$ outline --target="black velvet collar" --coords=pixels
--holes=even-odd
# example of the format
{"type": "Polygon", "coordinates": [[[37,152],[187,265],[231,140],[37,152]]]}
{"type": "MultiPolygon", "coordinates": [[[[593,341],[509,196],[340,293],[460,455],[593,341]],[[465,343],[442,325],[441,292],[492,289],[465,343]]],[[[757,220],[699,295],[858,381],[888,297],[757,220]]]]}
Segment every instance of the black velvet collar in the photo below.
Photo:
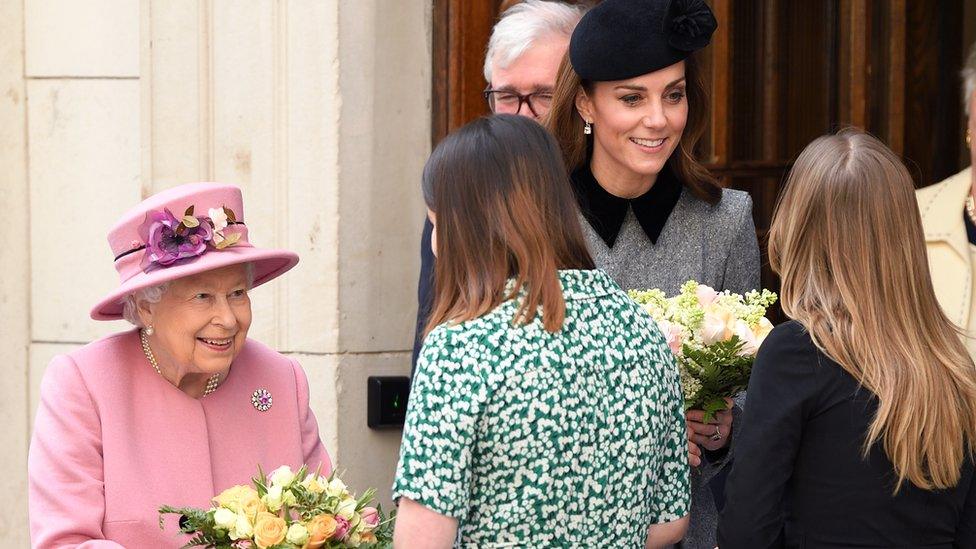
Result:
{"type": "Polygon", "coordinates": [[[613,247],[629,206],[648,238],[655,244],[680,197],[682,190],[682,185],[673,172],[670,166],[666,164],[664,169],[659,173],[655,183],[644,195],[631,199],[623,198],[610,194],[597,182],[588,165],[584,166],[573,173],[571,177],[574,189],[582,214],[609,247],[613,247]]]}

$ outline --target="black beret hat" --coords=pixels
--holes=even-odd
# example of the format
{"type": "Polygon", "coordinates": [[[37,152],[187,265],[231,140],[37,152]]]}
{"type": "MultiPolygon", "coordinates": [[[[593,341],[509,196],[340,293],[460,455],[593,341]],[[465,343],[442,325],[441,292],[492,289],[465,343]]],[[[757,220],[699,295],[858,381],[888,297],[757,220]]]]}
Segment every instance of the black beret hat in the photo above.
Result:
{"type": "Polygon", "coordinates": [[[583,80],[598,81],[614,81],[636,77],[667,67],[685,59],[693,52],[706,46],[717,26],[716,18],[703,0],[605,0],[586,13],[573,32],[569,48],[570,60],[575,71],[583,80]]]}

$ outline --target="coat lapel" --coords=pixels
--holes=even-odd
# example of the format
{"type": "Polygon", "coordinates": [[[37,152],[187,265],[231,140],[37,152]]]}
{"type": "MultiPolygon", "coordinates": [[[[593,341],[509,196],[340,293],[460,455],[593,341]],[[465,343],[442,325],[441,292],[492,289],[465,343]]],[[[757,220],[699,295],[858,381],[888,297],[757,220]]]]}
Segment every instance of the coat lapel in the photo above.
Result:
{"type": "Polygon", "coordinates": [[[918,194],[920,212],[924,229],[930,272],[938,301],[951,321],[966,330],[971,308],[972,270],[968,240],[962,216],[963,205],[971,184],[971,168],[967,169],[934,186],[920,190],[918,194]]]}

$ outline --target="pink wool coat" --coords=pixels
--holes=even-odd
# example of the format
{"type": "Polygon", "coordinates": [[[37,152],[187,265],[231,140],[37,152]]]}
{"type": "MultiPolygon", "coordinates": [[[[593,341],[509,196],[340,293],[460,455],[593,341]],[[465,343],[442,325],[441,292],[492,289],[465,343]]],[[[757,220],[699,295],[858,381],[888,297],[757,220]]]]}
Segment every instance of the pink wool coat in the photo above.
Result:
{"type": "Polygon", "coordinates": [[[107,337],[53,360],[44,376],[29,457],[29,505],[32,542],[36,548],[137,548],[180,547],[188,538],[178,533],[177,518],[169,514],[161,531],[156,510],[161,505],[209,507],[211,498],[227,487],[248,483],[259,465],[267,472],[281,465],[321,467],[324,475],[331,471],[331,462],[320,440],[316,420],[309,407],[308,382],[298,363],[252,340],[247,341],[226,378],[212,395],[194,400],[162,378],[152,369],[142,352],[137,330],[107,337]],[[252,392],[263,387],[273,395],[273,406],[263,413],[251,404],[252,392]]]}

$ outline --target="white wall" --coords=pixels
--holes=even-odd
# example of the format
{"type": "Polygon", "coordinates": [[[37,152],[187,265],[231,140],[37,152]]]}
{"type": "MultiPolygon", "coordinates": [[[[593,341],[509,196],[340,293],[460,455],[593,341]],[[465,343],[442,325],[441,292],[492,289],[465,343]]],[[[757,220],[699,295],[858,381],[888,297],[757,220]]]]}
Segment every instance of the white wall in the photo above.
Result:
{"type": "Polygon", "coordinates": [[[0,514],[0,546],[27,547],[25,470],[27,446],[39,382],[49,358],[128,325],[90,321],[88,307],[117,282],[104,234],[120,213],[151,193],[188,181],[225,181],[242,185],[252,239],[256,244],[297,250],[303,261],[288,275],[255,291],[253,337],[300,359],[310,377],[313,403],[325,444],[352,487],[377,487],[387,507],[400,431],[372,432],[365,427],[365,377],[377,374],[407,374],[412,336],[422,203],[417,185],[430,142],[430,5],[424,0],[140,0],[102,0],[78,3],[51,0],[0,3],[0,209],[0,344],[6,353],[7,383],[0,384],[0,411],[15,428],[0,430],[0,466],[11,474],[0,476],[0,490],[19,505],[0,514]]]}

